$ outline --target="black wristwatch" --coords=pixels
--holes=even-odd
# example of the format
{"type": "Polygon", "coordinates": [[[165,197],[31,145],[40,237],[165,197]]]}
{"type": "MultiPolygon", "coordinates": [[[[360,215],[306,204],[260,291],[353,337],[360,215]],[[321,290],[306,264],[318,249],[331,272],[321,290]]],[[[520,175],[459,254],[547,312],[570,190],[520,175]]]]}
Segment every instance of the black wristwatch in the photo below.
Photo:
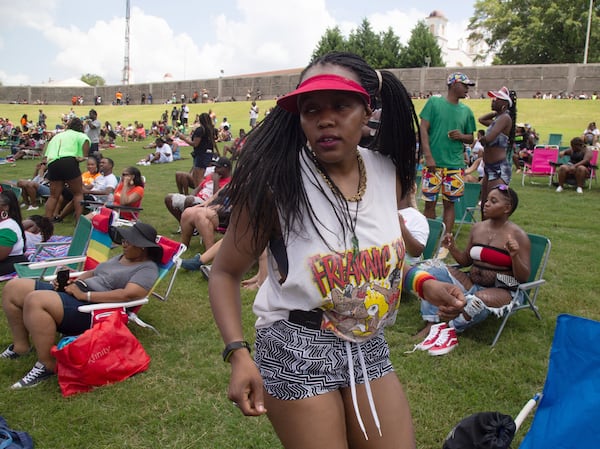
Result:
{"type": "Polygon", "coordinates": [[[246,341],[235,341],[228,344],[225,348],[222,354],[224,362],[229,362],[230,359],[234,351],[244,348],[248,350],[249,353],[251,353],[251,348],[250,344],[246,341]]]}

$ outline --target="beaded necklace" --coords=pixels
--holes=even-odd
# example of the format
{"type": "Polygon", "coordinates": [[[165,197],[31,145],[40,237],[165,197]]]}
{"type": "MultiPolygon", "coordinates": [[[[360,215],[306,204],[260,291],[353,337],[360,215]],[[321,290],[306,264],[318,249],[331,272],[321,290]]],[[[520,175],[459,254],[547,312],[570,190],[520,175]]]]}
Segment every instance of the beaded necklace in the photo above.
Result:
{"type": "Polygon", "coordinates": [[[341,214],[345,223],[352,233],[351,241],[353,253],[352,258],[353,263],[359,252],[359,241],[356,235],[356,225],[357,221],[359,204],[363,197],[366,190],[367,178],[366,171],[362,157],[359,151],[356,152],[359,172],[359,183],[356,194],[349,197],[344,196],[343,194],[321,165],[316,156],[315,151],[310,150],[311,157],[319,174],[337,199],[341,207],[341,214]],[[349,203],[356,203],[356,207],[353,216],[350,210],[349,203]]]}

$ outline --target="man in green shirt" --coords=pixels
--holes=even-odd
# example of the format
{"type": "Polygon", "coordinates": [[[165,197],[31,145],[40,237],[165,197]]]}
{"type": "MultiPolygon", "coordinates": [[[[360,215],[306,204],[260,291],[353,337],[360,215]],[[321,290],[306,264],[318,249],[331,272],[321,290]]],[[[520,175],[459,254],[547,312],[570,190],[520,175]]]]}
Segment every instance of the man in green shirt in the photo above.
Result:
{"type": "Polygon", "coordinates": [[[422,179],[422,191],[425,202],[424,215],[429,218],[435,218],[435,208],[439,193],[442,192],[443,206],[443,221],[448,232],[452,232],[455,219],[454,203],[463,195],[464,189],[463,171],[465,166],[464,145],[473,143],[476,124],[472,110],[459,101],[468,95],[469,86],[476,85],[465,74],[456,72],[450,75],[447,80],[448,92],[446,97],[434,96],[429,98],[420,115],[421,120],[420,143],[425,160],[422,179]]]}

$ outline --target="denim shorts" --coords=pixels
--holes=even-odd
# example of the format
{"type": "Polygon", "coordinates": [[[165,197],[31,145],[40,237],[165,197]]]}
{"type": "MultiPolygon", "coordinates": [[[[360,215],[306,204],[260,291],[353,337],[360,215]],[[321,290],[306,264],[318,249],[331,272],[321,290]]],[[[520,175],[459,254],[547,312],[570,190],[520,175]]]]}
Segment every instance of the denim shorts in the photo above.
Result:
{"type": "MultiPolygon", "coordinates": [[[[329,331],[311,329],[285,320],[281,320],[266,328],[257,329],[255,360],[261,373],[265,388],[270,395],[281,400],[296,400],[315,396],[350,386],[351,382],[346,342],[329,331]]],[[[394,371],[389,356],[389,348],[383,334],[378,335],[363,343],[350,343],[351,355],[354,365],[354,380],[357,385],[365,382],[358,354],[358,344],[360,346],[370,382],[394,371]]]]}
{"type": "Polygon", "coordinates": [[[492,181],[500,179],[507,185],[509,185],[512,177],[512,171],[511,164],[505,159],[494,163],[485,164],[484,169],[485,174],[487,175],[488,181],[492,181]]]}
{"type": "Polygon", "coordinates": [[[215,155],[211,150],[210,152],[206,151],[203,152],[194,156],[193,155],[194,167],[199,168],[206,168],[210,166],[212,162],[213,156],[215,155]]]}
{"type": "MultiPolygon", "coordinates": [[[[469,295],[475,295],[476,292],[489,288],[474,283],[471,288],[467,290],[458,280],[451,275],[447,267],[443,263],[439,262],[426,266],[422,266],[423,269],[435,277],[439,281],[452,284],[458,286],[466,297],[467,303],[470,301],[469,295]]],[[[429,322],[439,322],[438,307],[422,299],[420,307],[423,320],[429,322]]],[[[483,309],[480,313],[474,316],[463,325],[455,325],[456,331],[461,332],[470,327],[485,320],[492,312],[487,309],[483,309]]],[[[520,304],[523,300],[523,294],[521,291],[515,292],[509,292],[514,299],[518,293],[520,304]]]]}
{"type": "MultiPolygon", "coordinates": [[[[66,336],[70,336],[79,335],[91,327],[92,319],[92,315],[89,313],[79,312],[78,309],[79,306],[91,304],[90,302],[79,300],[65,292],[55,292],[60,296],[63,306],[64,315],[61,323],[57,327],[58,332],[59,332],[66,336]]],[[[54,287],[51,283],[40,281],[35,281],[35,290],[50,290],[54,291],[54,287]]]]}

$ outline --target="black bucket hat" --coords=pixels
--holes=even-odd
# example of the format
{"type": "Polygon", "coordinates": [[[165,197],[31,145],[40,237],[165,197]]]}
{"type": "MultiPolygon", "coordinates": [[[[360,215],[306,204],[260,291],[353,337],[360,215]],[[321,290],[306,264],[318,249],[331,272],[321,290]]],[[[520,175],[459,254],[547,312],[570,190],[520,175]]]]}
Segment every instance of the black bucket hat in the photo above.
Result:
{"type": "Polygon", "coordinates": [[[125,240],[132,245],[141,248],[161,248],[156,242],[157,232],[151,225],[137,221],[133,226],[125,226],[117,227],[116,231],[121,241],[125,240]]]}

